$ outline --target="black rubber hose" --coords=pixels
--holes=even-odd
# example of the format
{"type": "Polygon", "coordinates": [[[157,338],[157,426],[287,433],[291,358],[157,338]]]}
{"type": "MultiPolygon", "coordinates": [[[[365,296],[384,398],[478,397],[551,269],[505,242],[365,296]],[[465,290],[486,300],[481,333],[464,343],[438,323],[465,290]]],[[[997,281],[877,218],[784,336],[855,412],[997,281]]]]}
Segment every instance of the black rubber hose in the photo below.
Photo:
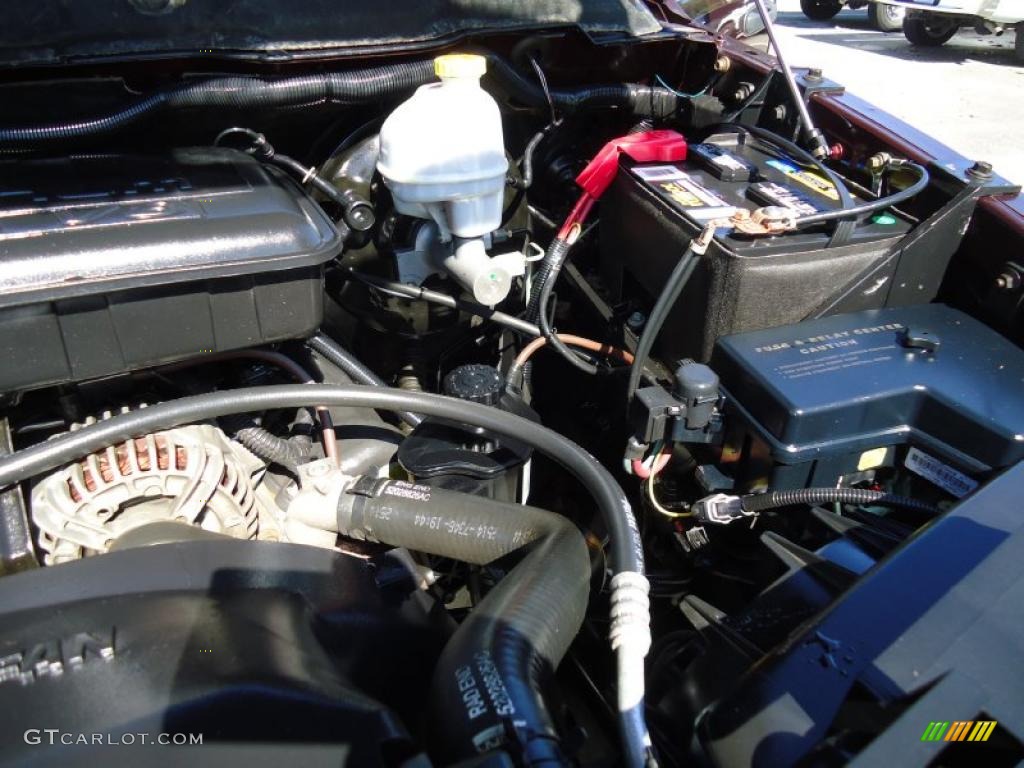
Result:
{"type": "Polygon", "coordinates": [[[626,396],[627,414],[638,389],[644,366],[652,350],[657,337],[667,318],[689,280],[699,260],[691,244],[680,258],[669,277],[651,312],[638,342],[628,378],[626,396]]]}
{"type": "Polygon", "coordinates": [[[339,507],[339,529],[348,535],[477,564],[486,564],[528,546],[528,553],[473,610],[446,646],[436,668],[432,692],[433,731],[439,735],[439,756],[448,764],[475,756],[481,750],[480,734],[486,734],[486,746],[511,748],[507,740],[514,737],[513,751],[524,765],[569,765],[541,691],[578,632],[586,610],[590,576],[590,561],[584,537],[570,521],[547,511],[429,487],[393,481],[368,480],[343,495],[339,507]]]}
{"type": "Polygon", "coordinates": [[[364,103],[377,101],[412,90],[435,79],[433,60],[422,60],[413,62],[384,65],[367,69],[333,73],[323,73],[278,79],[268,79],[248,77],[223,77],[188,83],[155,93],[130,106],[112,114],[92,119],[21,128],[0,128],[0,144],[57,141],[112,132],[134,123],[162,109],[206,107],[224,107],[232,109],[275,108],[330,102],[364,103]]]}
{"type": "MultiPolygon", "coordinates": [[[[575,476],[594,498],[609,535],[608,561],[612,571],[610,640],[616,652],[619,703],[626,765],[641,766],[649,740],[643,718],[643,659],[650,642],[643,546],[629,502],[614,477],[593,456],[565,437],[536,423],[493,407],[432,394],[377,387],[343,387],[314,384],[274,386],[229,390],[183,398],[118,415],[0,458],[0,490],[114,444],[164,429],[232,414],[318,405],[363,407],[394,411],[407,410],[450,421],[468,424],[516,439],[553,459],[575,476]]],[[[538,569],[530,571],[528,578],[536,578],[538,569]]]]}
{"type": "Polygon", "coordinates": [[[574,475],[593,496],[604,520],[610,540],[609,561],[614,572],[643,573],[643,549],[629,502],[615,479],[593,456],[571,441],[548,428],[496,408],[434,394],[379,387],[349,387],[310,384],[266,386],[222,391],[177,399],[118,415],[0,458],[0,489],[69,463],[108,446],[156,431],[236,413],[249,413],[282,408],[311,407],[316,405],[365,407],[391,411],[411,409],[418,413],[474,426],[516,439],[549,456],[574,475]]]}
{"type": "Polygon", "coordinates": [[[743,510],[749,513],[754,513],[787,506],[832,503],[854,504],[863,506],[872,505],[895,507],[935,515],[941,514],[940,510],[926,503],[910,498],[892,495],[882,491],[848,488],[807,488],[794,490],[774,491],[740,497],[743,510]]]}
{"type": "Polygon", "coordinates": [[[309,168],[293,158],[274,151],[264,156],[260,154],[255,155],[260,159],[289,171],[305,183],[313,187],[330,199],[341,206],[345,206],[349,204],[341,190],[336,187],[318,174],[313,168],[309,168]]]}
{"type": "MultiPolygon", "coordinates": [[[[552,101],[561,111],[570,113],[582,110],[615,107],[626,108],[639,117],[664,118],[674,115],[682,104],[689,100],[666,88],[624,83],[588,86],[569,89],[553,89],[549,91],[552,101]]],[[[485,80],[492,83],[503,92],[530,108],[548,110],[549,104],[544,89],[518,72],[502,57],[485,50],[480,50],[475,52],[486,57],[488,64],[485,80]]]]}
{"type": "Polygon", "coordinates": [[[526,146],[523,154],[521,166],[521,178],[518,183],[519,189],[524,190],[528,189],[532,185],[533,177],[533,155],[536,149],[547,134],[549,128],[545,128],[535,134],[526,146]]]}
{"type": "Polygon", "coordinates": [[[255,147],[254,156],[264,162],[275,165],[295,175],[303,185],[308,184],[342,208],[344,221],[334,221],[343,241],[347,240],[353,230],[364,232],[371,228],[375,222],[374,210],[370,202],[351,189],[341,190],[318,173],[315,168],[305,166],[294,158],[276,152],[260,133],[261,143],[255,147]]]}
{"type": "MultiPolygon", "coordinates": [[[[433,59],[337,73],[323,73],[278,79],[247,77],[221,77],[180,85],[151,95],[117,112],[96,118],[40,126],[0,128],[0,145],[16,143],[34,144],[97,135],[119,130],[163,109],[224,107],[232,109],[278,108],[331,102],[354,103],[372,102],[403,93],[435,80],[433,59]]],[[[585,108],[623,107],[642,117],[666,117],[676,113],[681,99],[669,89],[630,84],[613,84],[551,91],[552,98],[561,109],[570,112],[585,108]]],[[[523,77],[498,55],[483,51],[489,61],[488,76],[504,90],[528,106],[546,108],[547,98],[541,88],[523,77]]]]}
{"type": "MultiPolygon", "coordinates": [[[[318,333],[306,341],[307,346],[341,369],[353,379],[356,383],[376,387],[387,388],[385,382],[355,356],[335,341],[323,333],[318,333]]],[[[413,428],[417,427],[422,421],[421,415],[400,410],[395,412],[400,420],[413,428]]]]}

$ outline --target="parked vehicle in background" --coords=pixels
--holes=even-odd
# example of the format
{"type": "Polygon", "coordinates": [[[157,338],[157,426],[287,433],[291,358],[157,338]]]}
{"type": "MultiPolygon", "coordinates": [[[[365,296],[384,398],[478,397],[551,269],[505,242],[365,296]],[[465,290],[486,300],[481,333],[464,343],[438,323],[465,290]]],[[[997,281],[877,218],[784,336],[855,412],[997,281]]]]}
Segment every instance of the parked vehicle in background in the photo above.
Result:
{"type": "MultiPolygon", "coordinates": [[[[746,38],[760,33],[765,29],[754,0],[670,0],[665,4],[688,16],[692,21],[717,33],[736,38],[746,38]]],[[[764,0],[770,16],[774,21],[778,13],[776,0],[764,0]]]]}
{"type": "Polygon", "coordinates": [[[825,21],[833,18],[845,7],[856,9],[868,6],[868,17],[873,27],[884,32],[893,32],[902,28],[904,13],[903,7],[897,3],[889,4],[865,0],[801,0],[801,10],[807,18],[818,21],[825,21]]]}
{"type": "Polygon", "coordinates": [[[904,34],[913,45],[931,47],[943,45],[953,37],[961,27],[972,27],[980,34],[993,34],[1000,35],[1009,30],[1016,30],[1015,53],[1018,60],[1024,62],[1024,0],[937,0],[880,0],[886,7],[903,9],[906,15],[903,25],[904,34]]]}

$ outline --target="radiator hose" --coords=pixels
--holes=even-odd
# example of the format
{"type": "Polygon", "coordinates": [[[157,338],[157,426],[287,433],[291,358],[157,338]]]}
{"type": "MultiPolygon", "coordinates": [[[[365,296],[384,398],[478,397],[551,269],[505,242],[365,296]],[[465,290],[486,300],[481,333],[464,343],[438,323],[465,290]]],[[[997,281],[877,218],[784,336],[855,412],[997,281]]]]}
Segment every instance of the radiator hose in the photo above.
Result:
{"type": "Polygon", "coordinates": [[[482,565],[524,548],[527,555],[476,605],[446,646],[436,668],[431,693],[432,732],[442,736],[437,745],[438,755],[447,765],[499,746],[514,751],[518,764],[553,766],[569,765],[541,691],[580,628],[586,610],[590,576],[590,561],[584,537],[570,521],[548,511],[410,483],[364,478],[343,493],[338,509],[338,529],[345,535],[482,565]]]}
{"type": "MultiPolygon", "coordinates": [[[[226,390],[168,401],[112,417],[0,458],[0,490],[114,444],[161,430],[236,413],[250,413],[275,409],[317,406],[352,406],[394,411],[408,411],[479,427],[520,441],[553,459],[577,478],[593,497],[609,534],[608,561],[614,574],[610,581],[610,643],[616,654],[618,707],[625,765],[638,768],[650,761],[651,744],[644,717],[644,658],[650,646],[648,583],[644,575],[644,552],[630,504],[616,480],[593,456],[567,438],[539,424],[489,406],[426,393],[385,388],[300,384],[226,390]]],[[[527,577],[536,578],[540,569],[535,569],[527,577]]]]}

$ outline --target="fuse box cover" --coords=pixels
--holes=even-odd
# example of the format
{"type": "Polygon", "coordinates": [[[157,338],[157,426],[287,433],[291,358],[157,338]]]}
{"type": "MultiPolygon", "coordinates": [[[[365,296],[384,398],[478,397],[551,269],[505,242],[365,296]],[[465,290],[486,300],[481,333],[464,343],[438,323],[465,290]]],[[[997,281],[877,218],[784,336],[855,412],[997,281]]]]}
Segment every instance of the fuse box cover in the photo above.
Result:
{"type": "Polygon", "coordinates": [[[724,337],[717,343],[712,363],[733,406],[745,414],[772,446],[777,459],[794,462],[888,445],[911,443],[969,470],[982,471],[1008,466],[1024,458],[1024,352],[999,334],[959,311],[938,303],[858,312],[724,337]]]}

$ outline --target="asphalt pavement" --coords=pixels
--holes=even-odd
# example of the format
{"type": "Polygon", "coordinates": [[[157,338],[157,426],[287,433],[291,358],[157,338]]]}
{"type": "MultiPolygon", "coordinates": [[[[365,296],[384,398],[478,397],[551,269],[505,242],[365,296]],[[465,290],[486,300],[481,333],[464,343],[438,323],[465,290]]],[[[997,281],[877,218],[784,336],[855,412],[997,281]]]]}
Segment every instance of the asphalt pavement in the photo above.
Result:
{"type": "MultiPolygon", "coordinates": [[[[1010,31],[1001,36],[981,35],[972,30],[962,30],[941,48],[913,48],[901,32],[884,33],[874,30],[868,22],[867,9],[843,10],[834,19],[824,22],[811,21],[802,15],[798,0],[780,0],[777,30],[786,58],[792,66],[820,66],[825,76],[846,86],[848,90],[924,131],[973,160],[988,160],[1005,177],[1024,185],[1024,67],[1014,59],[1014,33],[1010,31]]],[[[760,35],[746,42],[764,50],[768,45],[766,36],[760,35]]]]}

